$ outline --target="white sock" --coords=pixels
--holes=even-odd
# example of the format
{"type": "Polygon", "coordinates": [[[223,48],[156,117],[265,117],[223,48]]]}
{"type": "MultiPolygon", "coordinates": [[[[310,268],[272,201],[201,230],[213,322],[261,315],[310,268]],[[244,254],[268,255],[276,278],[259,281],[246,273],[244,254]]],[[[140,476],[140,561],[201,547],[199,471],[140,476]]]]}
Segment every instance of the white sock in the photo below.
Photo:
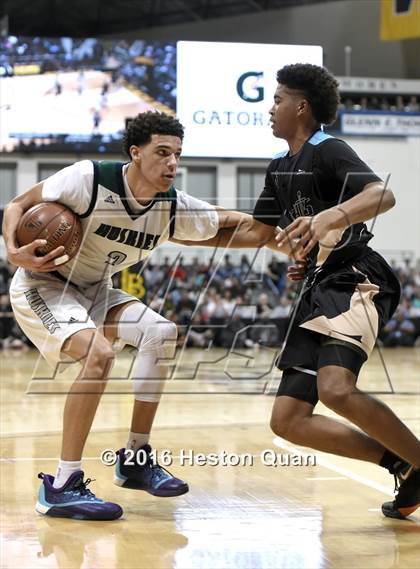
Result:
{"type": "Polygon", "coordinates": [[[53,487],[56,488],[61,488],[67,481],[70,478],[71,474],[81,469],[81,461],[65,461],[60,459],[58,465],[57,472],[54,480],[53,487]]]}
{"type": "Polygon", "coordinates": [[[149,442],[150,434],[146,434],[138,433],[130,431],[128,440],[127,442],[126,449],[130,449],[134,451],[135,452],[149,442]]]}

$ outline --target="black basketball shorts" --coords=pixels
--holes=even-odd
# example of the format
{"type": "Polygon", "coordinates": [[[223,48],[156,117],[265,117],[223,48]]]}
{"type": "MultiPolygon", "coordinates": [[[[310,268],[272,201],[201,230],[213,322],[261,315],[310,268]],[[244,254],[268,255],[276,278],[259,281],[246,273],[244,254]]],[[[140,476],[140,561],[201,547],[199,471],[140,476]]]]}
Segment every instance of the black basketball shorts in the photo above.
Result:
{"type": "Polygon", "coordinates": [[[383,258],[376,252],[370,250],[364,257],[336,267],[322,269],[312,283],[303,293],[299,304],[290,317],[290,329],[286,344],[277,361],[277,366],[284,371],[278,395],[287,395],[311,402],[315,405],[318,400],[316,388],[316,377],[319,368],[328,365],[336,365],[350,370],[357,376],[363,363],[367,360],[374,346],[380,329],[390,318],[398,305],[400,297],[400,285],[392,270],[383,258]]]}

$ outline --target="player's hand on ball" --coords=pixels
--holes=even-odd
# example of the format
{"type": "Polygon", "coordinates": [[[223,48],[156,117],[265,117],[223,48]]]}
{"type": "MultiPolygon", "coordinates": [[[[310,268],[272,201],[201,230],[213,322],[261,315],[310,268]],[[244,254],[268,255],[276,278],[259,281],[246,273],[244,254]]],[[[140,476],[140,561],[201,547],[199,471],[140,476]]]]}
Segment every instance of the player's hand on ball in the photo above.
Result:
{"type": "Polygon", "coordinates": [[[68,255],[64,254],[65,249],[64,246],[60,246],[43,256],[36,255],[37,249],[46,245],[47,241],[43,239],[37,239],[31,243],[8,252],[8,259],[11,264],[21,267],[34,272],[47,272],[55,270],[60,265],[66,263],[69,259],[68,255]]]}

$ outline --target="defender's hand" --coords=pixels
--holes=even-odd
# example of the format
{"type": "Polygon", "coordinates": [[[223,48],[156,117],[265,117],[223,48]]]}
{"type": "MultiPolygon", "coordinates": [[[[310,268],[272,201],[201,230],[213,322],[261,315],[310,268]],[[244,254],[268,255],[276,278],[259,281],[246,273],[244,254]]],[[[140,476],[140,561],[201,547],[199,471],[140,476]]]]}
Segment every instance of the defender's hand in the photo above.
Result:
{"type": "Polygon", "coordinates": [[[306,266],[306,260],[297,260],[294,265],[290,265],[287,269],[287,276],[290,280],[295,281],[299,281],[304,279],[305,278],[306,266]]]}
{"type": "Polygon", "coordinates": [[[289,244],[294,257],[302,258],[306,257],[316,244],[324,239],[327,235],[335,226],[339,212],[335,212],[331,210],[326,210],[314,216],[305,216],[297,218],[276,237],[279,247],[289,244]]]}
{"type": "Polygon", "coordinates": [[[36,256],[36,249],[46,245],[47,241],[42,239],[38,239],[29,244],[9,251],[8,252],[8,259],[11,264],[27,269],[34,272],[46,272],[55,270],[60,265],[66,263],[69,259],[68,255],[64,254],[65,248],[62,246],[58,247],[44,256],[36,256]]]}

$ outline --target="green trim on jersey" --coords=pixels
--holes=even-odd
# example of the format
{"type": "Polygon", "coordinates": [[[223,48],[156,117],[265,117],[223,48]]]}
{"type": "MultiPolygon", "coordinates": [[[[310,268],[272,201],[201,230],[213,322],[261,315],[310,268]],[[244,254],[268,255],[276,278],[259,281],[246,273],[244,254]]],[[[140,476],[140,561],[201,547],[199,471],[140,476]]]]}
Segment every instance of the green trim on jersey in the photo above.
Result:
{"type": "Polygon", "coordinates": [[[173,185],[168,192],[159,194],[159,196],[163,196],[161,199],[165,201],[170,201],[171,205],[170,210],[170,219],[169,234],[169,238],[173,237],[175,230],[176,215],[177,201],[177,191],[173,185]]]}
{"type": "Polygon", "coordinates": [[[175,198],[176,201],[177,197],[176,189],[174,186],[170,186],[172,187],[166,192],[162,192],[158,193],[155,197],[155,201],[167,201],[165,200],[171,201],[175,198]]]}
{"type": "Polygon", "coordinates": [[[171,202],[170,213],[169,239],[173,237],[175,230],[176,211],[177,203],[177,192],[176,187],[172,186],[167,192],[162,192],[156,195],[154,201],[167,201],[171,202]]]}
{"type": "Polygon", "coordinates": [[[121,195],[120,189],[122,180],[122,168],[126,164],[122,162],[108,161],[97,161],[98,169],[98,184],[115,193],[121,195]]]}
{"type": "Polygon", "coordinates": [[[92,161],[94,173],[93,178],[92,194],[89,206],[87,210],[82,214],[79,215],[80,218],[84,218],[89,216],[92,212],[96,204],[98,192],[98,164],[96,161],[92,161]]]}

